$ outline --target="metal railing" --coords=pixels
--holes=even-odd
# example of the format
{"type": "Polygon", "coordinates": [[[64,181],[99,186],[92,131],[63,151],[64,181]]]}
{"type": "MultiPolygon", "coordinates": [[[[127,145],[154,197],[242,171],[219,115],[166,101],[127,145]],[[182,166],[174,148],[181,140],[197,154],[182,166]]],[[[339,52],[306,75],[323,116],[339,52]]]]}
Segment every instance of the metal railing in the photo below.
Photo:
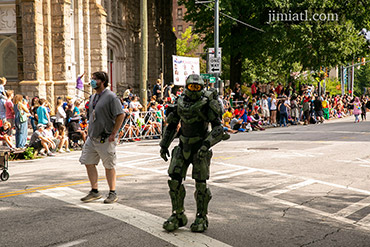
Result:
{"type": "Polygon", "coordinates": [[[162,111],[149,111],[147,112],[133,112],[127,115],[123,123],[120,133],[120,141],[127,141],[137,139],[157,139],[161,138],[164,118],[164,115],[162,111]]]}

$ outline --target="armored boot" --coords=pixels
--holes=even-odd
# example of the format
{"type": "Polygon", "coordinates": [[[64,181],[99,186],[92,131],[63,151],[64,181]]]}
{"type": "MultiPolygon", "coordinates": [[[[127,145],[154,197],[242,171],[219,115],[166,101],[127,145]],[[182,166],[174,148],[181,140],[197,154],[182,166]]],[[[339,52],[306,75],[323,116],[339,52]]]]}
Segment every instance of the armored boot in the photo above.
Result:
{"type": "Polygon", "coordinates": [[[197,206],[197,213],[196,218],[194,222],[190,227],[192,232],[204,232],[208,227],[208,220],[207,216],[208,210],[208,204],[212,197],[210,190],[206,187],[206,183],[204,182],[196,182],[196,190],[194,194],[197,206]]]}
{"type": "Polygon", "coordinates": [[[168,219],[168,220],[164,222],[163,227],[166,230],[170,232],[175,230],[181,227],[186,225],[188,220],[187,219],[186,215],[184,213],[184,200],[186,193],[185,189],[183,184],[180,184],[180,182],[176,180],[168,180],[168,184],[170,189],[169,193],[170,195],[172,206],[172,214],[168,219]]]}

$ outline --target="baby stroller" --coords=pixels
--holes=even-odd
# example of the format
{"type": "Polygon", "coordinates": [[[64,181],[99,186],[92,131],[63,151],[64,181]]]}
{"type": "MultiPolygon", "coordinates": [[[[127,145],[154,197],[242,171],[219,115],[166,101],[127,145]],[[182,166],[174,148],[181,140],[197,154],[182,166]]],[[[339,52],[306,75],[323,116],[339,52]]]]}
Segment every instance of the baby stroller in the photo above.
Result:
{"type": "Polygon", "coordinates": [[[73,117],[75,118],[71,118],[69,123],[68,124],[68,137],[70,141],[70,146],[73,148],[82,148],[83,144],[82,138],[82,134],[79,132],[76,131],[80,128],[79,125],[80,117],[73,117]]]}

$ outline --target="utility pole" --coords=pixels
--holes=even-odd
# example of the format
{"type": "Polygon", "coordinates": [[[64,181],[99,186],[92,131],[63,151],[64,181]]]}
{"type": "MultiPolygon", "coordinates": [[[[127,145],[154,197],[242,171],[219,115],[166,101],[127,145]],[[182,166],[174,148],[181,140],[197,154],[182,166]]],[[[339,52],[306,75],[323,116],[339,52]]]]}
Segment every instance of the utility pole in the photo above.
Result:
{"type": "Polygon", "coordinates": [[[162,41],[161,46],[161,53],[162,57],[161,70],[161,99],[163,99],[163,95],[164,91],[163,89],[164,85],[164,44],[162,41]]]}
{"type": "MultiPolygon", "coordinates": [[[[214,11],[215,9],[214,16],[215,20],[214,21],[214,38],[215,54],[215,58],[219,57],[218,56],[219,44],[219,0],[215,0],[215,6],[214,11]]],[[[215,81],[215,85],[218,91],[219,95],[222,95],[220,82],[219,79],[219,73],[216,73],[215,76],[216,80],[215,81]]]]}
{"type": "Polygon", "coordinates": [[[345,82],[344,73],[344,66],[341,66],[341,86],[342,96],[344,96],[345,92],[345,85],[344,80],[345,82]]]}
{"type": "Polygon", "coordinates": [[[147,10],[148,10],[147,0],[140,0],[140,13],[141,19],[140,17],[141,23],[140,21],[141,27],[141,40],[140,61],[140,96],[143,106],[146,112],[147,102],[147,92],[148,70],[148,14],[147,10]]]}
{"type": "MultiPolygon", "coordinates": [[[[351,97],[353,97],[354,83],[354,71],[355,67],[353,66],[351,71],[351,97]]],[[[354,61],[353,60],[352,65],[353,65],[354,65],[354,61]]]]}

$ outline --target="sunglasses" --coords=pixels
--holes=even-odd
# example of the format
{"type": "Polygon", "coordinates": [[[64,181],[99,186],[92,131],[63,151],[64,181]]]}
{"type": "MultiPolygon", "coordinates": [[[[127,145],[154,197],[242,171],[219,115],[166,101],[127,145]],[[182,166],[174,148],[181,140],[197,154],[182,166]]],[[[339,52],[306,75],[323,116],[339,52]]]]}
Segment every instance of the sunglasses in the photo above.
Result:
{"type": "Polygon", "coordinates": [[[203,87],[201,85],[197,84],[189,84],[185,86],[187,87],[186,88],[191,91],[195,92],[199,92],[198,91],[202,90],[203,87]]]}

